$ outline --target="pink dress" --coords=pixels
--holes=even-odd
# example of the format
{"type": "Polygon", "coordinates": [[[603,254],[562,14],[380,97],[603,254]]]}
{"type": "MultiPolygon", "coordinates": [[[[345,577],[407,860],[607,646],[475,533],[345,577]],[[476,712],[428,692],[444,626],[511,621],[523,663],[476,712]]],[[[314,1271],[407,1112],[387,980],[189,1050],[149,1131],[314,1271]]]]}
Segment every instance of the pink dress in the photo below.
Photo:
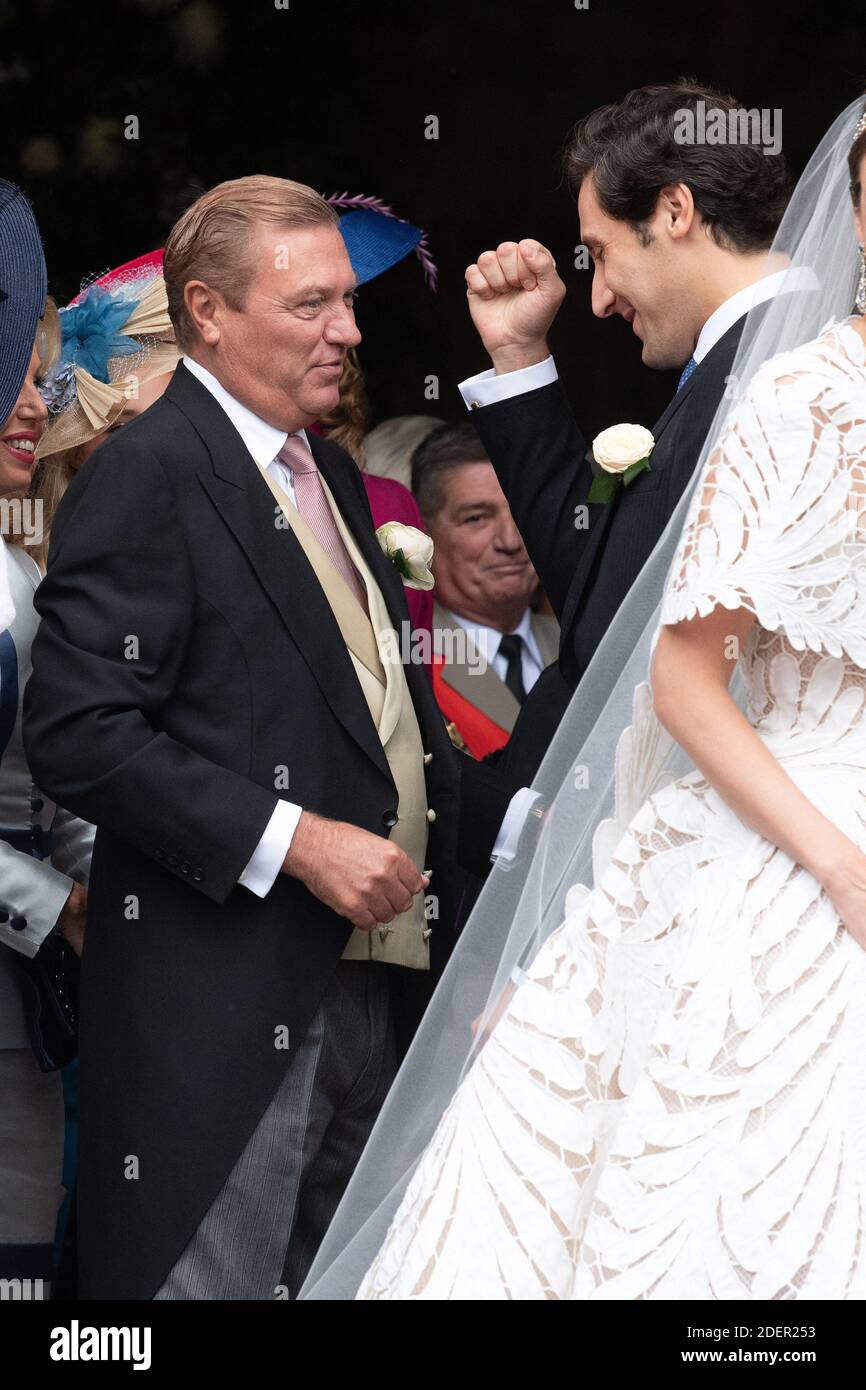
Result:
{"type": "MultiPolygon", "coordinates": [[[[375,529],[389,521],[396,521],[424,530],[420,513],[412,493],[398,481],[361,472],[373,518],[375,529]]],[[[418,644],[424,653],[432,650],[433,591],[422,591],[406,587],[404,591],[406,595],[412,629],[426,629],[431,640],[418,644]]],[[[321,437],[327,437],[325,429],[317,422],[309,428],[321,437]]],[[[430,664],[427,660],[425,666],[430,676],[430,664]]]]}
{"type": "MultiPolygon", "coordinates": [[[[396,521],[424,530],[420,513],[415,500],[410,491],[398,481],[364,473],[362,475],[376,528],[388,521],[396,521]]],[[[424,628],[432,635],[433,590],[423,591],[406,587],[405,591],[413,630],[424,628]]],[[[429,652],[431,646],[426,642],[421,649],[429,652]]]]}

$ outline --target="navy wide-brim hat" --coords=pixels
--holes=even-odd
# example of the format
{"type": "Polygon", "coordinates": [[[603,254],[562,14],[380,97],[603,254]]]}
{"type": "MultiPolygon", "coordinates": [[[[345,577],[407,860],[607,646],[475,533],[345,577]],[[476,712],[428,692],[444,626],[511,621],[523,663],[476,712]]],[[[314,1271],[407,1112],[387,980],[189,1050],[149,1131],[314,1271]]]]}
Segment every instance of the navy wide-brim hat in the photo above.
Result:
{"type": "Polygon", "coordinates": [[[35,341],[38,323],[44,313],[47,294],[47,276],[42,242],[31,206],[22,190],[8,181],[0,179],[0,426],[8,419],[13,410],[25,380],[35,341]]]}

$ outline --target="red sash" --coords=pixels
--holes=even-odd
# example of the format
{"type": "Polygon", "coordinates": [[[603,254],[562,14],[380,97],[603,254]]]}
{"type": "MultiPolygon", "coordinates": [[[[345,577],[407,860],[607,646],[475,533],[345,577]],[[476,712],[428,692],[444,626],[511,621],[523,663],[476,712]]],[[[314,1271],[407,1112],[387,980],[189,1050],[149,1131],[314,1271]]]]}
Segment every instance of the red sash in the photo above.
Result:
{"type": "MultiPolygon", "coordinates": [[[[442,656],[434,655],[432,659],[432,670],[433,686],[438,706],[447,723],[454,727],[468,750],[477,760],[504,746],[511,735],[450,686],[443,677],[443,669],[447,664],[442,656]]],[[[456,741],[452,732],[452,741],[456,741]]]]}

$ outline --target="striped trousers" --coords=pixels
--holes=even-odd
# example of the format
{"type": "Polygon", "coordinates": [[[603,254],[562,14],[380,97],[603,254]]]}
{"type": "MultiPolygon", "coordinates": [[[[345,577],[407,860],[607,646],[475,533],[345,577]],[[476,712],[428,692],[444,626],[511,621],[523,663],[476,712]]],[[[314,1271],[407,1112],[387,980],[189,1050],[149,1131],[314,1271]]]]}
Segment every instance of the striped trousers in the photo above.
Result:
{"type": "Polygon", "coordinates": [[[340,961],[304,1038],[289,1063],[285,1077],[223,1187],[155,1297],[161,1300],[270,1300],[296,1296],[350,1178],[397,1070],[386,964],[367,961],[340,961]]]}

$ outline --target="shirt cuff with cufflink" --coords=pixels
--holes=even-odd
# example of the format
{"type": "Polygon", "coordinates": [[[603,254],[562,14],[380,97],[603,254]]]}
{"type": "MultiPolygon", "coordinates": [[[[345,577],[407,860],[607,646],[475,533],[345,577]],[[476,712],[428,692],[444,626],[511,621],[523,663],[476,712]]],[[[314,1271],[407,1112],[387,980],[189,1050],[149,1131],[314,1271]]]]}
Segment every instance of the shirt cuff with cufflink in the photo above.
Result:
{"type": "Polygon", "coordinates": [[[514,371],[497,375],[492,368],[467,379],[460,383],[458,387],[467,409],[476,409],[500,402],[550,384],[559,378],[552,354],[542,361],[514,371]]]}
{"type": "Polygon", "coordinates": [[[525,787],[519,789],[512,797],[504,816],[491,853],[491,860],[501,867],[509,867],[515,856],[524,824],[536,803],[541,800],[541,794],[525,787]]]}

